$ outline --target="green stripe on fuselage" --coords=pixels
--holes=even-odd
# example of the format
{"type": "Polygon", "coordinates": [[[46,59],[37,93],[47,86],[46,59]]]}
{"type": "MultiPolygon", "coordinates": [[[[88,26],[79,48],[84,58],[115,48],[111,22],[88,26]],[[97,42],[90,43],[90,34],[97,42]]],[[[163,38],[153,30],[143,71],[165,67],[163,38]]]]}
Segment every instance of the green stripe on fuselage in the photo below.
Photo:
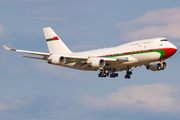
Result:
{"type": "MultiPolygon", "coordinates": [[[[156,52],[160,53],[161,55],[159,59],[160,59],[165,55],[165,51],[161,50],[155,50],[151,51],[147,51],[139,52],[134,52],[126,54],[114,55],[109,55],[104,57],[116,57],[121,56],[132,55],[145,53],[156,52]]],[[[75,63],[80,62],[82,61],[73,61],[71,62],[68,63],[75,63]]]]}

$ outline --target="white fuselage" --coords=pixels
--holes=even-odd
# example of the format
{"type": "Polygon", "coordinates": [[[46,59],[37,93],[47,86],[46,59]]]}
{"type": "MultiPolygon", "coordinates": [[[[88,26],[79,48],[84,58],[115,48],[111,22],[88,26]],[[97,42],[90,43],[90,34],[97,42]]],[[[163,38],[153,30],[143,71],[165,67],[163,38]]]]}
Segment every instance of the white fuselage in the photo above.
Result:
{"type": "MultiPolygon", "coordinates": [[[[138,66],[147,64],[158,61],[162,59],[162,60],[166,59],[171,56],[166,56],[164,57],[161,52],[162,51],[170,49],[177,49],[173,44],[168,41],[160,41],[166,38],[156,38],[154,39],[149,39],[131,42],[115,47],[100,49],[88,51],[72,53],[67,55],[78,56],[91,56],[102,57],[117,58],[120,56],[128,57],[129,59],[129,61],[117,64],[116,63],[108,65],[105,66],[106,69],[110,68],[114,68],[118,71],[124,70],[127,65],[130,67],[136,67],[138,66]]],[[[61,66],[68,67],[81,70],[98,70],[88,67],[86,67],[82,69],[82,64],[81,64],[78,62],[71,62],[65,65],[61,65],[61,66]]]]}

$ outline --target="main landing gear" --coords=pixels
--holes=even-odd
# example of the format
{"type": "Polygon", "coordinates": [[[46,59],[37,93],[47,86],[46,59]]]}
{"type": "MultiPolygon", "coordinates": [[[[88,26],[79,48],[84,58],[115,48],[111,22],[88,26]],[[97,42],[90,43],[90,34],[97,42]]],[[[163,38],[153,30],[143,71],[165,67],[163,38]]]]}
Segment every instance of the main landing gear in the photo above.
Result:
{"type": "Polygon", "coordinates": [[[132,71],[129,71],[129,67],[126,73],[125,78],[126,79],[130,79],[131,75],[132,75],[132,71]]]}
{"type": "Polygon", "coordinates": [[[105,77],[109,76],[109,73],[105,71],[107,70],[100,70],[100,74],[99,72],[98,77],[105,77]]]}
{"type": "Polygon", "coordinates": [[[118,73],[111,72],[113,73],[110,74],[110,78],[113,78],[118,77],[118,73]]]}
{"type": "MultiPolygon", "coordinates": [[[[110,78],[113,78],[118,77],[118,73],[113,72],[116,70],[111,70],[101,69],[99,75],[98,73],[98,77],[106,77],[110,76],[110,78]]],[[[132,75],[132,71],[129,70],[129,67],[126,72],[125,79],[130,79],[131,75],[132,75]]]]}
{"type": "Polygon", "coordinates": [[[104,69],[100,70],[100,73],[98,75],[98,77],[108,77],[110,75],[110,78],[113,78],[118,77],[118,73],[115,73],[114,71],[110,74],[109,74],[110,72],[104,69]]]}

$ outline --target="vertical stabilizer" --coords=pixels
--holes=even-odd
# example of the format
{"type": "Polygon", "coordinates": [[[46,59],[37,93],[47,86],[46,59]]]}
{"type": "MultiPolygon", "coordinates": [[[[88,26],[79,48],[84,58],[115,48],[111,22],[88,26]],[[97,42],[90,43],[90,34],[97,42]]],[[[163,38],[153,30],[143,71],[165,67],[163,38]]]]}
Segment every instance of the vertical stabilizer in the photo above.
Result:
{"type": "Polygon", "coordinates": [[[43,28],[44,33],[48,47],[50,54],[65,54],[72,53],[69,49],[57,35],[50,27],[46,27],[48,28],[43,28]]]}

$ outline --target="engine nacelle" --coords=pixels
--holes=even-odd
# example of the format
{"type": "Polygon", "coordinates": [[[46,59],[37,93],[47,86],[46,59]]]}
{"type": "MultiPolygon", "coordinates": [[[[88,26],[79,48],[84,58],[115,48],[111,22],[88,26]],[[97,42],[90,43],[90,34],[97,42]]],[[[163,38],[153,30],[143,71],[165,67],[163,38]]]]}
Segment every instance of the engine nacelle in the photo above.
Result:
{"type": "Polygon", "coordinates": [[[147,65],[147,69],[151,70],[152,71],[158,71],[163,70],[167,68],[167,63],[165,62],[157,62],[153,63],[148,66],[147,65]]]}
{"type": "Polygon", "coordinates": [[[48,63],[53,64],[62,64],[66,63],[66,59],[67,60],[65,57],[61,56],[56,56],[58,57],[54,57],[50,60],[48,60],[48,63]]]}
{"type": "Polygon", "coordinates": [[[102,59],[96,59],[92,61],[90,65],[94,68],[103,68],[106,64],[106,62],[102,59]]]}

